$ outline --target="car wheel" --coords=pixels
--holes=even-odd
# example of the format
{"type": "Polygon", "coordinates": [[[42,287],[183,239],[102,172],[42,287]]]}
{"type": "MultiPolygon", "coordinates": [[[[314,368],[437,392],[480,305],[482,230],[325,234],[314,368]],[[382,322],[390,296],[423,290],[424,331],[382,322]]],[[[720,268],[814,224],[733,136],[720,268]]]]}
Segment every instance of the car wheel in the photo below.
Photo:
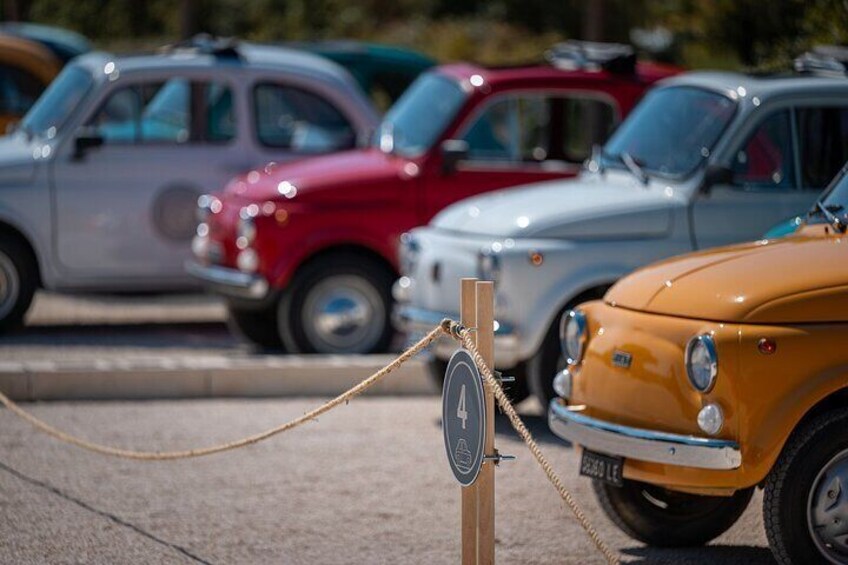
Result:
{"type": "Polygon", "coordinates": [[[772,552],[779,563],[848,563],[848,410],[842,409],[817,417],[792,434],[766,481],[763,506],[765,528],[772,552]]]}
{"type": "Polygon", "coordinates": [[[289,351],[303,353],[359,354],[387,351],[394,332],[390,322],[392,273],[380,263],[361,256],[349,255],[337,255],[320,259],[307,265],[297,274],[289,292],[285,293],[279,304],[278,323],[282,341],[289,351]]]}
{"type": "Polygon", "coordinates": [[[0,333],[6,332],[19,328],[32,301],[36,286],[37,270],[35,259],[26,247],[14,240],[2,239],[0,243],[0,333]]]}
{"type": "Polygon", "coordinates": [[[729,497],[687,494],[640,482],[625,480],[623,486],[619,487],[600,481],[593,481],[594,491],[604,512],[619,528],[632,538],[656,547],[678,547],[703,545],[729,529],[747,508],[753,493],[753,488],[740,490],[729,497]]]}
{"type": "Polygon", "coordinates": [[[279,333],[276,309],[254,310],[239,308],[228,304],[228,313],[227,324],[229,329],[236,337],[264,348],[273,349],[282,349],[282,343],[279,333]]]}
{"type": "MultiPolygon", "coordinates": [[[[503,383],[504,390],[513,405],[515,405],[527,398],[530,394],[527,384],[527,377],[524,363],[514,368],[502,371],[504,375],[515,377],[515,382],[509,383],[503,383]]],[[[429,375],[440,391],[442,390],[448,362],[432,356],[427,363],[427,367],[429,375]]]]}

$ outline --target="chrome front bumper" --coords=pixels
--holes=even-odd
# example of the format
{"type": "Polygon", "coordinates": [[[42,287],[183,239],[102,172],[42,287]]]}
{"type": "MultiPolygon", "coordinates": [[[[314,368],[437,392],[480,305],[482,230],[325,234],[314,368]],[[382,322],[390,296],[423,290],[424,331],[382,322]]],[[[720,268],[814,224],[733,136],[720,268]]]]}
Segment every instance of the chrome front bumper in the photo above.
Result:
{"type": "MultiPolygon", "coordinates": [[[[409,335],[423,334],[430,331],[444,319],[459,320],[459,314],[447,312],[440,312],[414,307],[407,304],[398,304],[393,311],[393,323],[398,330],[409,335]]],[[[507,324],[499,323],[495,331],[495,364],[497,368],[509,369],[514,367],[524,359],[518,359],[518,336],[514,333],[514,329],[507,324]]],[[[438,340],[434,345],[433,351],[435,356],[440,359],[448,359],[457,347],[457,342],[446,337],[438,340]]]]}
{"type": "Polygon", "coordinates": [[[548,415],[549,427],[559,437],[594,451],[649,462],[705,469],[731,470],[740,467],[742,461],[741,452],[737,443],[732,441],[668,433],[619,425],[586,416],[565,406],[558,398],[550,402],[548,415]]]}
{"type": "Polygon", "coordinates": [[[269,285],[266,279],[259,275],[246,273],[233,269],[218,266],[206,265],[193,261],[188,261],[185,265],[186,271],[192,276],[198,279],[208,288],[223,295],[227,296],[257,300],[262,300],[268,295],[269,285]]]}

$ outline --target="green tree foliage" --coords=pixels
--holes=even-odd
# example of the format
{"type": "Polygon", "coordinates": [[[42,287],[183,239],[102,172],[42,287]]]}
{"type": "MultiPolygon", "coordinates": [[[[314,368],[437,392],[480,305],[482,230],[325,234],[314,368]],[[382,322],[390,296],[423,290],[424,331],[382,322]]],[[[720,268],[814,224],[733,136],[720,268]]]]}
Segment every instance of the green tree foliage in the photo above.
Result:
{"type": "Polygon", "coordinates": [[[489,63],[506,63],[537,59],[545,48],[557,40],[584,37],[589,2],[594,2],[601,21],[600,30],[604,40],[629,42],[633,27],[650,29],[660,27],[673,31],[675,40],[665,59],[695,67],[784,67],[794,55],[818,43],[848,43],[848,0],[589,0],[133,0],[2,0],[4,14],[74,29],[93,39],[97,44],[114,49],[148,47],[178,39],[186,29],[185,12],[194,15],[192,29],[264,41],[348,38],[389,42],[419,49],[444,60],[471,59],[489,63]]]}

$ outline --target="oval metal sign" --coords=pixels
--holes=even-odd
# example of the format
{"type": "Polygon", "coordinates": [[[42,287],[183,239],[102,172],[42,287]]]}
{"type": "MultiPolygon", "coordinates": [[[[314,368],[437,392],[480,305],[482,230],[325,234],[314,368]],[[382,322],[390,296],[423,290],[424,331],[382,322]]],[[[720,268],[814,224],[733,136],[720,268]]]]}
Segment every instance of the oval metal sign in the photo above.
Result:
{"type": "Polygon", "coordinates": [[[446,452],[451,469],[456,479],[464,486],[470,486],[475,482],[483,462],[485,438],[484,394],[482,380],[477,367],[470,353],[464,349],[459,349],[452,356],[448,364],[445,376],[442,399],[443,405],[442,423],[446,452]]]}

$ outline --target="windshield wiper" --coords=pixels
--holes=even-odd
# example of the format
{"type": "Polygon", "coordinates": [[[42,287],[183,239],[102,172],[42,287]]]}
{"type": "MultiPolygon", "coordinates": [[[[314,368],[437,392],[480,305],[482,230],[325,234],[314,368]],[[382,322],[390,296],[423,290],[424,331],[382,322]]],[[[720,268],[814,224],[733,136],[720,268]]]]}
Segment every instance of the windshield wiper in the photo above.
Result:
{"type": "Polygon", "coordinates": [[[617,156],[628,169],[635,176],[645,185],[649,183],[649,178],[647,174],[634,158],[627,152],[622,152],[617,156]]]}
{"type": "Polygon", "coordinates": [[[845,233],[847,225],[839,218],[832,212],[837,212],[843,209],[843,206],[837,205],[826,206],[819,200],[817,200],[814,205],[814,209],[809,212],[809,215],[814,215],[820,212],[838,233],[845,233]]]}

